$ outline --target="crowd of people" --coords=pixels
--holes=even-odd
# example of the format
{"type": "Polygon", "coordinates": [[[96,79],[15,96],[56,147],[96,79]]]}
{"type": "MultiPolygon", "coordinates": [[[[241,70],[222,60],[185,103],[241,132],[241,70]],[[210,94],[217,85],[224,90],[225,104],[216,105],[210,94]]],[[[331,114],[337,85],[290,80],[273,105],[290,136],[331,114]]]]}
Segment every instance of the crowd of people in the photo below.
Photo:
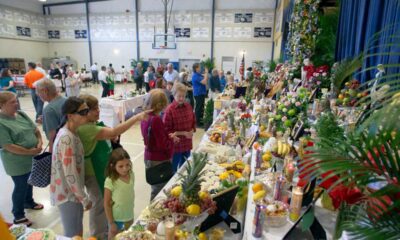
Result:
{"type": "MultiPolygon", "coordinates": [[[[107,127],[99,120],[100,111],[98,97],[79,93],[79,88],[75,87],[73,71],[66,69],[67,74],[63,86],[67,93],[68,98],[62,94],[55,81],[62,71],[52,65],[49,76],[54,79],[48,79],[35,63],[29,63],[29,70],[25,77],[25,82],[31,90],[32,99],[36,112],[36,121],[43,123],[42,127],[48,142],[47,151],[52,153],[50,192],[51,204],[57,207],[60,214],[65,236],[72,237],[83,233],[83,212],[88,209],[90,234],[104,240],[107,235],[110,240],[116,234],[131,225],[133,221],[134,193],[134,178],[132,162],[128,153],[119,143],[119,137],[135,124],[140,122],[140,128],[145,147],[144,160],[146,170],[163,163],[170,163],[175,173],[190,155],[193,147],[192,138],[197,126],[201,125],[207,89],[210,97],[222,91],[226,84],[233,80],[229,74],[226,81],[223,71],[212,71],[211,77],[206,68],[202,75],[200,63],[194,64],[191,82],[187,71],[175,71],[172,64],[168,64],[165,70],[150,66],[143,72],[139,63],[132,75],[139,88],[144,82],[147,91],[143,111],[113,128],[107,127]],[[193,110],[193,96],[195,101],[193,110]]],[[[0,135],[1,157],[6,173],[12,178],[14,185],[12,196],[14,223],[30,226],[32,222],[25,216],[25,208],[37,210],[43,209],[43,205],[33,200],[32,186],[27,184],[32,168],[32,158],[44,150],[43,140],[37,125],[20,109],[16,93],[8,70],[3,70],[0,81],[2,90],[0,94],[0,135]]],[[[109,86],[104,87],[107,80],[114,74],[112,67],[103,67],[94,81],[104,82],[102,98],[113,89],[109,86]]],[[[158,194],[168,181],[151,185],[151,201],[158,194]]]]}

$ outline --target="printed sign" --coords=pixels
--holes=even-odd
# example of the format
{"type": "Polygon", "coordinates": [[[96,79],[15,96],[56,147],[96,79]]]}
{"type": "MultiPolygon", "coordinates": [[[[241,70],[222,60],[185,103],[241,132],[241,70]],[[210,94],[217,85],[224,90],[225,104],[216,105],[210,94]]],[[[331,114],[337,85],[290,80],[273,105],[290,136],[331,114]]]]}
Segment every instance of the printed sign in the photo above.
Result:
{"type": "Polygon", "coordinates": [[[175,32],[176,38],[190,38],[190,28],[175,28],[175,32]]]}
{"type": "Polygon", "coordinates": [[[30,28],[17,26],[16,28],[17,32],[17,35],[20,36],[31,37],[31,30],[30,28]]]}
{"type": "Polygon", "coordinates": [[[255,27],[254,30],[254,38],[270,38],[272,35],[272,28],[270,27],[255,27]]]}
{"type": "Polygon", "coordinates": [[[58,30],[49,30],[48,33],[48,38],[51,39],[60,39],[60,31],[58,30]]]}
{"type": "Polygon", "coordinates": [[[87,30],[75,30],[75,39],[86,39],[87,37],[87,30]]]}
{"type": "Polygon", "coordinates": [[[253,13],[235,13],[235,17],[234,22],[237,23],[252,23],[253,19],[253,13]]]}

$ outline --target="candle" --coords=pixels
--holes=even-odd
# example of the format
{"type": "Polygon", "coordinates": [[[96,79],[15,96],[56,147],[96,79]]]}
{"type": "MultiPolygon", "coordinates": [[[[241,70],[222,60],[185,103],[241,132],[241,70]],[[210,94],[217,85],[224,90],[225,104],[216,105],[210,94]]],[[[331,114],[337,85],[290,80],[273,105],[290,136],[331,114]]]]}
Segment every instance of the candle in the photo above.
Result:
{"type": "Polygon", "coordinates": [[[175,225],[173,221],[169,220],[165,222],[165,239],[168,240],[174,240],[175,238],[175,225]]]}
{"type": "Polygon", "coordinates": [[[286,178],[288,182],[292,182],[293,180],[294,173],[295,169],[294,164],[291,162],[289,162],[286,166],[285,173],[286,171],[286,178]]]}
{"type": "Polygon", "coordinates": [[[291,221],[295,221],[299,218],[301,211],[302,202],[303,196],[303,189],[300,187],[294,187],[292,191],[292,196],[290,206],[289,214],[289,218],[291,221]]]}

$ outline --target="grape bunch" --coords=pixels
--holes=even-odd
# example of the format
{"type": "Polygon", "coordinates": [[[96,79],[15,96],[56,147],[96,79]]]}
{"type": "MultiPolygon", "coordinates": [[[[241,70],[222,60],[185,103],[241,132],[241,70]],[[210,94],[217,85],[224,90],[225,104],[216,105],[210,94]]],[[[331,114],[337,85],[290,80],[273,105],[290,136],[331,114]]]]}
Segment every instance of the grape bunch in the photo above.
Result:
{"type": "Polygon", "coordinates": [[[241,102],[239,102],[237,106],[242,112],[246,111],[247,105],[245,103],[241,102]]]}
{"type": "Polygon", "coordinates": [[[208,210],[208,212],[210,215],[215,213],[216,209],[217,211],[217,206],[215,201],[214,201],[210,198],[209,197],[204,199],[203,199],[201,203],[201,211],[204,212],[202,211],[208,210]]]}
{"type": "Polygon", "coordinates": [[[172,198],[168,198],[164,203],[164,207],[169,209],[171,212],[178,213],[185,212],[185,206],[181,204],[181,203],[178,198],[174,197],[170,197],[172,198]]]}

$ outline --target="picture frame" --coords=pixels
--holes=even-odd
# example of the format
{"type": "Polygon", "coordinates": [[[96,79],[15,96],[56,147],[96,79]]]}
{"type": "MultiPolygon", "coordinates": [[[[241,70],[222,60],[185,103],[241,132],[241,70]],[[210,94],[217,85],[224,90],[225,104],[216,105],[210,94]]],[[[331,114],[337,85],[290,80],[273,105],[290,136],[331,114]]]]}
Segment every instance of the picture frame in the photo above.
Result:
{"type": "Polygon", "coordinates": [[[291,134],[290,133],[291,138],[295,141],[300,138],[302,134],[304,131],[304,122],[302,120],[298,120],[292,129],[291,134]]]}
{"type": "Polygon", "coordinates": [[[316,96],[319,89],[318,87],[316,88],[312,91],[308,100],[309,103],[313,101],[313,100],[316,96]]]}

